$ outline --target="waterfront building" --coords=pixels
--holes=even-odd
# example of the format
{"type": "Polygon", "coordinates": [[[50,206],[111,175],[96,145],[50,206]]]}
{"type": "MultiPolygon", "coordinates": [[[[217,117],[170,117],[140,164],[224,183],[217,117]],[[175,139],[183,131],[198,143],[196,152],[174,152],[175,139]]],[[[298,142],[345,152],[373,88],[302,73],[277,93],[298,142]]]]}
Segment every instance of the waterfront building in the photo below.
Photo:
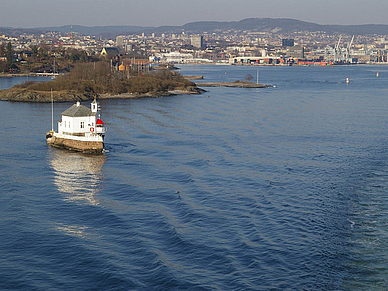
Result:
{"type": "Polygon", "coordinates": [[[294,46],[290,47],[288,47],[287,52],[287,56],[297,59],[304,59],[304,47],[294,46]]]}
{"type": "Polygon", "coordinates": [[[85,152],[90,152],[101,153],[104,149],[104,138],[106,131],[104,124],[97,114],[99,110],[99,105],[95,99],[91,104],[91,108],[90,109],[82,105],[78,102],[63,112],[62,113],[62,120],[58,122],[58,130],[56,133],[53,129],[46,134],[47,144],[56,147],[85,152]]]}
{"type": "Polygon", "coordinates": [[[171,52],[169,53],[156,54],[154,58],[154,59],[157,58],[162,63],[186,63],[191,62],[194,58],[193,54],[177,52],[171,52]]]}

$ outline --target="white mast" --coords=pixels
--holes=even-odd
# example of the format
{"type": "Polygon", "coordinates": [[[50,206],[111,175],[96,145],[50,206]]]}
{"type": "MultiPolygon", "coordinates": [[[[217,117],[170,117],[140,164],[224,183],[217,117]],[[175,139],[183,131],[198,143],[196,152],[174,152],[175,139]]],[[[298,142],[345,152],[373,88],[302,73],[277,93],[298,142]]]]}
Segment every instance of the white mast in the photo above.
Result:
{"type": "Polygon", "coordinates": [[[53,96],[52,87],[51,89],[51,112],[52,110],[51,114],[52,112],[51,117],[51,131],[54,131],[54,128],[53,123],[54,125],[53,116],[53,96]]]}

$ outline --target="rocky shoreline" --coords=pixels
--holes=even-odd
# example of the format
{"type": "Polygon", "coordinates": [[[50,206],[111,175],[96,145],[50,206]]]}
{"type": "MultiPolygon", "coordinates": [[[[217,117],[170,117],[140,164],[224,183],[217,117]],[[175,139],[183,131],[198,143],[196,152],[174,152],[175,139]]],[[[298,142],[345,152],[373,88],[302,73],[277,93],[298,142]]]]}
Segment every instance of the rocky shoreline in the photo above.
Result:
{"type": "MultiPolygon", "coordinates": [[[[88,93],[80,93],[72,91],[54,91],[51,98],[51,92],[45,91],[35,91],[17,88],[0,90],[0,101],[25,102],[44,103],[48,103],[52,101],[57,102],[72,102],[93,100],[96,94],[88,93]]],[[[152,92],[141,94],[124,93],[120,94],[108,93],[102,94],[98,94],[98,99],[129,99],[152,98],[156,98],[165,96],[182,95],[198,95],[206,91],[200,88],[193,87],[188,89],[180,89],[163,92],[152,92]]]]}
{"type": "Polygon", "coordinates": [[[51,96],[51,92],[43,91],[34,91],[23,89],[18,88],[18,89],[11,88],[11,89],[0,90],[0,101],[24,102],[45,103],[49,103],[52,99],[56,102],[67,102],[86,101],[94,98],[88,94],[82,94],[74,92],[68,91],[57,91],[53,92],[53,99],[51,96]]]}
{"type": "MultiPolygon", "coordinates": [[[[93,100],[96,95],[92,93],[79,93],[71,90],[57,91],[53,91],[53,97],[51,97],[51,92],[47,91],[34,91],[23,88],[14,88],[8,89],[0,90],[0,101],[24,102],[45,103],[49,103],[53,99],[54,102],[72,102],[93,100]]],[[[165,96],[180,95],[198,95],[207,91],[199,87],[226,87],[249,88],[265,88],[273,86],[240,81],[235,82],[216,82],[196,83],[197,86],[182,88],[178,88],[174,90],[158,92],[150,92],[142,94],[132,93],[124,93],[118,94],[110,93],[98,94],[98,99],[129,99],[152,98],[156,98],[165,96]]]]}
{"type": "Polygon", "coordinates": [[[100,100],[107,99],[131,99],[152,98],[156,98],[169,96],[180,95],[197,95],[201,94],[207,91],[200,88],[195,88],[197,89],[186,90],[188,89],[179,89],[163,92],[153,92],[141,94],[125,93],[117,94],[111,93],[99,94],[99,98],[100,100]]]}

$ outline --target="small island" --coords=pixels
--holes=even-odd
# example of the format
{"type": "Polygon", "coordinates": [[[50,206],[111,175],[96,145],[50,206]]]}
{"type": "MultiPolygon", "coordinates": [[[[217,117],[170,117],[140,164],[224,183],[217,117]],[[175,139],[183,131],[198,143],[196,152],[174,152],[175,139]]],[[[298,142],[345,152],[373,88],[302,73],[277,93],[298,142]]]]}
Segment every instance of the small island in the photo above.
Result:
{"type": "Polygon", "coordinates": [[[23,61],[16,62],[13,57],[13,50],[10,42],[5,50],[4,45],[0,45],[0,51],[6,52],[7,57],[5,62],[0,62],[0,76],[31,76],[42,75],[51,76],[53,80],[42,82],[28,81],[8,89],[0,90],[0,100],[4,101],[23,102],[73,102],[97,99],[122,99],[145,98],[187,94],[200,94],[207,91],[200,87],[218,87],[263,88],[271,86],[252,83],[253,78],[249,73],[246,77],[246,81],[225,82],[215,83],[202,82],[203,76],[183,76],[177,71],[175,66],[164,66],[152,67],[146,56],[121,56],[116,48],[104,48],[99,56],[92,56],[83,51],[54,49],[46,47],[32,47],[31,51],[23,53],[23,61]],[[193,80],[200,80],[194,84],[193,80]]]}
{"type": "Polygon", "coordinates": [[[200,94],[205,91],[197,87],[195,83],[183,77],[180,73],[175,71],[175,67],[161,66],[158,70],[154,69],[146,56],[136,54],[132,55],[122,55],[118,49],[113,47],[103,48],[100,54],[96,55],[88,54],[86,51],[66,48],[45,46],[32,46],[29,50],[15,54],[12,44],[5,45],[0,43],[0,56],[5,56],[4,60],[0,62],[0,76],[8,77],[23,76],[47,76],[53,79],[43,82],[28,81],[8,89],[0,90],[0,100],[20,102],[51,102],[52,98],[56,102],[73,102],[91,100],[95,98],[101,99],[114,98],[137,98],[166,96],[180,94],[200,94]]]}

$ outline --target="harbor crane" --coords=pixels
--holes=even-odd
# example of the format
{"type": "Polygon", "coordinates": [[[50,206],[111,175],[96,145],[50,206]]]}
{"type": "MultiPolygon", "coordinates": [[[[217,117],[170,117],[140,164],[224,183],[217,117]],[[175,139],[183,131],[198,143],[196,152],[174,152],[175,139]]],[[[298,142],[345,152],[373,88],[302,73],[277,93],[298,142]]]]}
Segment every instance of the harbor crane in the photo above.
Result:
{"type": "Polygon", "coordinates": [[[339,62],[340,60],[341,54],[341,50],[340,43],[342,36],[340,36],[337,44],[335,45],[334,50],[334,58],[333,58],[335,62],[339,62]]]}
{"type": "Polygon", "coordinates": [[[346,47],[341,47],[341,42],[342,36],[340,36],[338,41],[334,47],[326,46],[325,51],[325,56],[326,60],[330,60],[336,63],[350,63],[350,51],[353,44],[354,39],[354,35],[353,34],[351,41],[348,43],[346,47]]]}
{"type": "Polygon", "coordinates": [[[348,44],[345,52],[345,62],[349,63],[350,61],[350,50],[354,40],[354,35],[353,35],[351,40],[348,44]]]}

